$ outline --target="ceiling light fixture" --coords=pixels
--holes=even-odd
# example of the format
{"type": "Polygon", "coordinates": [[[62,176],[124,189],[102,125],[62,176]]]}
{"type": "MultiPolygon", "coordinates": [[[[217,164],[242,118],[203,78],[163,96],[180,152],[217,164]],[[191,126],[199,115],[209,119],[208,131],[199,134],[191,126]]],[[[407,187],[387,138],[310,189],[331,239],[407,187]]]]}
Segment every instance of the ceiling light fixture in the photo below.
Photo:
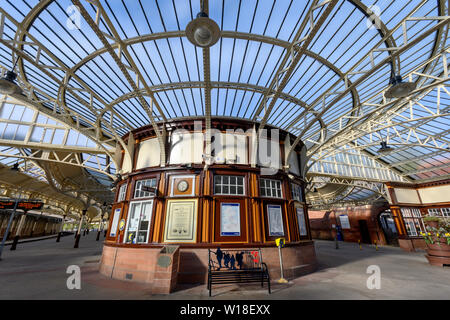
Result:
{"type": "Polygon", "coordinates": [[[19,163],[15,163],[10,169],[13,171],[19,172],[19,163]]]}
{"type": "Polygon", "coordinates": [[[21,93],[22,89],[21,91],[20,87],[16,84],[15,79],[17,78],[17,74],[13,71],[17,63],[18,59],[17,58],[11,71],[7,71],[6,75],[0,79],[0,93],[3,94],[8,95],[16,93],[21,93]]]}
{"type": "Polygon", "coordinates": [[[12,71],[7,71],[6,76],[1,78],[0,81],[0,93],[8,95],[16,93],[20,93],[21,91],[20,87],[16,84],[14,80],[16,79],[17,75],[12,71]]]}
{"type": "Polygon", "coordinates": [[[416,83],[410,82],[403,82],[401,76],[393,74],[389,82],[391,86],[385,93],[385,97],[390,99],[395,98],[403,98],[407,96],[413,91],[416,89],[416,83]]]}
{"type": "Polygon", "coordinates": [[[394,149],[395,148],[391,148],[393,147],[388,146],[386,141],[383,141],[380,143],[381,147],[378,151],[380,153],[385,153],[390,151],[394,149]]]}
{"type": "Polygon", "coordinates": [[[191,43],[195,45],[203,48],[207,48],[213,46],[219,40],[220,36],[220,29],[216,22],[209,18],[202,8],[202,12],[198,13],[196,19],[192,20],[187,26],[185,31],[188,39],[191,43]]]}

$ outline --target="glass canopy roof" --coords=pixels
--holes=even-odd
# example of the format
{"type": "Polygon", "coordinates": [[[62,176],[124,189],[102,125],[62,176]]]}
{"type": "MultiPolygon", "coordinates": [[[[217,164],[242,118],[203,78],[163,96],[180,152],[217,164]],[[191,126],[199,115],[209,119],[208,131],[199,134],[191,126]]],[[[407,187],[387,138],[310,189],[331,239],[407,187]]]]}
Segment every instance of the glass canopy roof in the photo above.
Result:
{"type": "MultiPolygon", "coordinates": [[[[28,126],[34,126],[29,141],[75,147],[85,168],[102,184],[109,185],[116,168],[109,158],[108,150],[123,142],[120,137],[135,128],[180,117],[223,116],[250,119],[285,129],[304,141],[308,149],[309,165],[308,178],[312,185],[323,186],[325,181],[315,181],[313,177],[344,178],[348,181],[368,181],[379,183],[386,181],[423,181],[450,175],[448,61],[449,49],[449,1],[331,0],[320,1],[230,0],[120,0],[115,1],[23,0],[2,0],[0,12],[0,65],[3,73],[11,69],[19,56],[15,70],[20,84],[30,103],[15,96],[16,112],[11,113],[12,103],[2,106],[0,118],[18,121],[14,124],[0,123],[0,139],[24,141],[28,126]],[[200,12],[202,3],[210,18],[217,23],[221,31],[221,39],[208,50],[194,46],[185,35],[185,27],[200,12]],[[399,99],[387,99],[384,95],[392,75],[401,75],[405,81],[414,82],[417,88],[409,96],[399,99]],[[386,141],[392,149],[387,152],[379,152],[381,141],[386,141]],[[34,110],[40,110],[38,118],[32,120],[34,110]],[[52,116],[45,124],[45,114],[52,116]]],[[[379,192],[351,184],[340,190],[340,201],[370,199],[379,192]]],[[[18,143],[4,145],[10,151],[28,149],[18,143]]]]}

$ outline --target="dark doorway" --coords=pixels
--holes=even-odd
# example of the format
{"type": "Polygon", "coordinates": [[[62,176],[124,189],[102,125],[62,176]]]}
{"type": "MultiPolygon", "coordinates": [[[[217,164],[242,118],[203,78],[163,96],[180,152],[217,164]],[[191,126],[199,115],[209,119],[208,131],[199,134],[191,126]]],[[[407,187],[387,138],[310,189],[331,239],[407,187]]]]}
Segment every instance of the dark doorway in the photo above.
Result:
{"type": "Polygon", "coordinates": [[[398,235],[394,220],[393,218],[390,210],[386,210],[380,214],[379,217],[379,222],[381,226],[386,239],[387,244],[391,245],[398,246],[398,235]]]}
{"type": "Polygon", "coordinates": [[[364,243],[371,244],[371,239],[367,224],[366,220],[358,220],[360,231],[361,238],[361,242],[364,243]]]}

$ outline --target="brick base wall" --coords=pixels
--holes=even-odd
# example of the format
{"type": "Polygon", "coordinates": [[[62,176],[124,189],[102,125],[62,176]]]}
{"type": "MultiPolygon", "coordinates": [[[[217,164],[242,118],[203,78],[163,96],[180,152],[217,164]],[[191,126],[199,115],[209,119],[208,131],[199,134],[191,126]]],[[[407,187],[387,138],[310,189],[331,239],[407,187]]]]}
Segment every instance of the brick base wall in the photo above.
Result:
{"type": "MultiPolygon", "coordinates": [[[[106,245],[103,249],[102,259],[100,265],[100,273],[104,275],[115,279],[133,281],[154,285],[155,280],[155,276],[158,272],[157,261],[161,248],[129,248],[108,246],[106,245]]],[[[207,280],[208,260],[208,249],[202,248],[190,249],[184,248],[180,248],[179,257],[176,262],[178,265],[178,272],[176,278],[177,283],[182,284],[205,284],[207,280]]],[[[284,278],[290,279],[313,272],[317,269],[317,261],[313,242],[308,241],[299,245],[291,246],[283,248],[282,252],[284,272],[284,278]]],[[[267,264],[272,281],[280,278],[280,266],[279,261],[278,248],[274,247],[263,247],[261,251],[263,261],[267,264]]]]}
{"type": "Polygon", "coordinates": [[[421,239],[399,239],[399,245],[402,250],[409,252],[414,252],[419,249],[420,250],[424,250],[426,249],[426,245],[425,240],[421,239]]]}

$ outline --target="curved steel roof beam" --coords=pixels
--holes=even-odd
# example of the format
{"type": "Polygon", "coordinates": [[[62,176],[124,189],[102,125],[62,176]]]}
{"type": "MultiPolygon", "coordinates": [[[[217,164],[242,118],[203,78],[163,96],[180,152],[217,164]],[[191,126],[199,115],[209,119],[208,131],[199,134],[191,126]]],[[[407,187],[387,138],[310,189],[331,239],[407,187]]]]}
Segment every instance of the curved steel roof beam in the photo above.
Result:
{"type": "MultiPolygon", "coordinates": [[[[299,62],[300,55],[297,54],[297,56],[293,57],[292,61],[287,69],[283,69],[284,63],[280,66],[280,69],[274,78],[270,87],[276,85],[278,91],[279,88],[283,88],[290,76],[290,74],[295,66],[299,62]],[[283,79],[280,79],[282,75],[283,79]]],[[[306,49],[308,43],[315,34],[316,31],[321,25],[336,3],[332,1],[327,7],[322,16],[318,19],[317,24],[312,27],[311,34],[301,40],[301,41],[305,41],[301,49],[306,49]]],[[[389,34],[388,30],[380,18],[380,20],[378,24],[380,27],[379,31],[387,46],[390,47],[395,46],[395,42],[391,34],[389,34]]],[[[372,10],[357,0],[351,1],[359,10],[369,18],[373,17],[374,13],[372,10]]],[[[268,118],[267,112],[269,115],[274,105],[278,95],[271,95],[271,101],[266,111],[262,120],[262,126],[264,126],[265,122],[268,118]]],[[[263,99],[260,106],[255,113],[255,117],[261,112],[263,107],[266,108],[265,104],[268,97],[268,95],[263,99]]],[[[395,58],[391,59],[391,64],[394,69],[395,66],[395,58]]],[[[323,98],[323,95],[312,104],[313,106],[323,98]]],[[[296,123],[292,122],[287,129],[291,128],[296,123]]],[[[303,113],[298,117],[298,121],[303,117],[304,113],[303,113]]],[[[350,86],[355,87],[347,83],[346,87],[350,86]]],[[[400,68],[399,62],[397,62],[398,68],[400,68]]],[[[346,77],[344,81],[349,81],[346,77]]],[[[387,54],[391,54],[389,50],[387,54]]],[[[360,102],[356,102],[357,105],[360,102]]]]}
{"type": "MultiPolygon", "coordinates": [[[[221,33],[223,38],[231,38],[242,39],[252,41],[258,41],[285,48],[289,47],[290,43],[282,40],[270,37],[240,32],[225,31],[221,33]]],[[[124,40],[121,44],[115,43],[110,45],[114,48],[119,48],[119,46],[128,46],[139,43],[172,37],[185,37],[184,31],[169,32],[150,34],[136,37],[124,40]]],[[[148,87],[152,91],[159,92],[164,87],[168,90],[173,88],[194,87],[205,88],[205,85],[200,86],[199,83],[205,83],[199,81],[195,82],[169,83],[148,87]]],[[[304,55],[308,56],[318,61],[330,69],[340,77],[343,82],[344,76],[342,71],[328,60],[317,54],[309,50],[305,50],[304,55]]],[[[74,74],[83,66],[96,57],[107,52],[107,48],[101,48],[87,56],[70,69],[69,75],[74,74]]],[[[109,104],[108,108],[103,110],[102,114],[106,112],[116,104],[120,102],[136,96],[136,92],[131,92],[120,97],[109,104]]],[[[301,103],[299,99],[293,98],[284,92],[280,92],[279,97],[302,106],[307,110],[313,109],[305,104],[301,103]]],[[[356,88],[352,88],[351,91],[353,102],[355,108],[359,103],[359,96],[356,88]]],[[[253,86],[254,88],[258,87],[258,92],[262,88],[267,93],[267,88],[259,86],[255,86],[250,84],[245,84],[249,87],[253,86]]],[[[319,140],[324,139],[327,131],[321,130],[319,140]]],[[[219,82],[211,82],[211,87],[220,87],[219,82]]],[[[224,87],[228,88],[232,87],[236,83],[231,83],[224,87]]],[[[349,80],[347,84],[351,85],[353,83],[349,80]]],[[[293,49],[298,52],[298,46],[293,49]]],[[[140,92],[144,93],[145,90],[141,89],[140,92]]],[[[324,127],[322,121],[320,126],[324,127]]],[[[315,113],[315,118],[319,119],[315,113]]]]}
{"type": "MultiPolygon", "coordinates": [[[[406,46],[405,44],[399,48],[396,47],[388,50],[389,54],[389,58],[383,59],[383,62],[378,64],[371,69],[370,72],[365,72],[351,85],[347,85],[345,90],[339,93],[338,97],[333,99],[321,113],[322,115],[331,108],[338,101],[343,98],[348,91],[353,87],[355,87],[363,81],[375,70],[377,70],[386,64],[391,62],[395,59],[399,57],[400,53],[404,52],[404,49],[411,47],[411,44],[417,43],[417,39],[410,41],[406,46]]],[[[388,32],[382,40],[378,43],[363,57],[348,71],[345,74],[345,78],[346,80],[363,61],[372,55],[374,50],[380,51],[380,45],[393,35],[394,31],[398,30],[408,18],[412,18],[412,15],[426,2],[423,1],[418,5],[409,13],[407,17],[397,24],[393,29],[388,32]]],[[[311,105],[314,107],[323,99],[324,94],[316,99],[311,105]]],[[[438,23],[439,27],[430,28],[434,31],[440,29],[445,25],[444,20],[438,23]]],[[[302,115],[300,115],[292,121],[288,128],[289,128],[301,119],[302,115]]],[[[303,131],[304,134],[311,125],[311,124],[303,131]]],[[[426,32],[424,34],[428,35],[430,33],[426,32]]],[[[419,37],[423,39],[423,34],[419,37]]],[[[436,52],[433,52],[432,55],[433,57],[436,52]]],[[[359,70],[358,73],[362,73],[359,70]]],[[[302,134],[298,135],[302,137],[302,134]]]]}
{"type": "Polygon", "coordinates": [[[264,110],[258,130],[260,133],[262,128],[263,129],[280,94],[287,84],[303,54],[323,24],[338,2],[337,0],[330,0],[319,3],[319,1],[315,0],[311,5],[305,18],[300,25],[281,62],[275,75],[272,79],[271,83],[268,88],[266,93],[262,99],[259,107],[255,110],[253,120],[255,121],[259,118],[262,111],[264,110]],[[320,8],[322,9],[319,16],[314,19],[314,11],[320,8]],[[309,24],[309,28],[305,36],[301,38],[305,29],[309,24]],[[295,47],[299,47],[297,51],[294,50],[295,47]],[[269,106],[267,104],[268,100],[270,100],[269,106]],[[276,93],[271,94],[272,90],[276,93]]]}
{"type": "MultiPolygon", "coordinates": [[[[166,134],[164,125],[160,132],[160,130],[153,116],[153,106],[154,104],[165,121],[166,120],[165,116],[154,97],[145,80],[127,50],[127,48],[120,45],[119,56],[113,49],[106,37],[104,32],[100,28],[100,21],[94,21],[79,0],[72,0],[72,3],[77,6],[81,14],[103,44],[107,49],[109,53],[119,68],[134,91],[138,92],[139,82],[143,84],[148,94],[151,98],[151,106],[149,107],[147,102],[139,92],[137,97],[141,105],[145,110],[158,138],[160,149],[160,160],[161,166],[166,166],[166,149],[165,144],[166,134]],[[139,80],[135,82],[131,77],[127,68],[136,74],[139,80]],[[122,52],[125,56],[130,66],[125,65],[121,58],[122,52]]],[[[98,0],[94,0],[95,3],[90,2],[97,7],[97,19],[100,15],[106,22],[108,28],[113,34],[115,41],[121,43],[122,41],[109,18],[98,0]]],[[[134,159],[133,152],[129,148],[135,145],[128,143],[126,150],[129,154],[129,162],[133,163],[134,159]]]]}
{"type": "MultiPolygon", "coordinates": [[[[230,89],[250,91],[254,92],[263,93],[265,92],[266,88],[264,87],[246,83],[229,82],[215,81],[210,81],[211,88],[219,89],[230,89]]],[[[186,82],[166,83],[157,85],[151,87],[152,91],[157,92],[161,92],[169,90],[174,90],[190,88],[205,88],[205,85],[203,81],[190,81],[186,82]]],[[[303,108],[309,108],[308,104],[301,100],[295,97],[288,94],[282,93],[281,98],[288,101],[300,106],[303,108]]],[[[135,97],[135,93],[133,91],[122,96],[111,102],[111,106],[135,97]]],[[[140,89],[141,93],[145,94],[144,89],[140,89]]]]}
{"type": "MultiPolygon", "coordinates": [[[[220,34],[222,38],[240,39],[252,41],[257,41],[285,48],[289,47],[290,43],[286,41],[271,37],[242,32],[224,31],[220,34]]],[[[159,39],[185,37],[185,31],[171,31],[173,32],[168,32],[149,34],[123,40],[122,46],[127,46],[150,41],[155,41],[159,39]]],[[[304,54],[318,61],[330,69],[340,77],[344,79],[344,73],[339,68],[323,57],[309,50],[305,50],[304,54]]],[[[107,53],[107,48],[102,48],[93,52],[81,60],[69,70],[69,80],[71,74],[75,74],[80,68],[102,54],[107,53]]],[[[351,92],[353,99],[353,105],[356,106],[359,102],[359,97],[356,88],[352,88],[351,92]]],[[[120,46],[117,42],[110,45],[116,49],[120,46]]],[[[151,90],[156,87],[165,85],[169,86],[171,84],[164,84],[150,87],[151,90]]],[[[281,92],[281,96],[286,96],[286,93],[281,92]]],[[[298,52],[298,46],[293,49],[298,52]]],[[[351,86],[351,81],[348,82],[351,86]]],[[[114,103],[109,104],[113,105],[114,103]]]]}
{"type": "MultiPolygon", "coordinates": [[[[17,47],[11,44],[10,42],[0,38],[0,43],[7,47],[16,55],[21,58],[19,61],[19,66],[22,66],[20,79],[30,88],[30,98],[20,94],[11,94],[12,97],[24,104],[47,114],[53,111],[43,105],[33,92],[34,89],[31,83],[28,83],[26,73],[23,69],[23,60],[26,60],[37,68],[50,79],[61,87],[66,87],[64,84],[64,79],[60,79],[48,70],[48,66],[41,65],[35,58],[30,56],[24,51],[22,42],[15,42],[17,47]]],[[[54,104],[55,108],[50,116],[67,125],[77,131],[80,131],[78,118],[90,124],[90,121],[70,109],[57,98],[56,100],[47,96],[47,98],[54,104]],[[57,112],[56,106],[62,107],[62,110],[57,112]],[[71,118],[76,118],[77,122],[71,118]]],[[[83,133],[97,143],[102,148],[104,143],[108,143],[110,139],[104,140],[109,135],[103,132],[101,128],[93,126],[92,130],[87,130],[83,133]]],[[[27,34],[34,45],[47,52],[49,51],[26,31],[24,31],[20,23],[15,20],[0,7],[0,12],[6,16],[10,21],[14,23],[20,32],[27,34]]],[[[96,114],[95,110],[75,92],[76,90],[68,88],[71,93],[79,102],[92,111],[94,116],[96,114]]],[[[55,57],[55,63],[61,67],[54,67],[64,69],[64,64],[55,57]]],[[[114,135],[115,129],[107,123],[104,124],[114,135]]],[[[116,140],[120,142],[120,137],[116,136],[116,140]]]]}
{"type": "MultiPolygon", "coordinates": [[[[263,94],[267,91],[265,87],[245,83],[223,82],[219,82],[210,82],[211,89],[226,89],[241,90],[259,93],[263,94]]],[[[192,81],[188,82],[169,83],[160,85],[152,86],[151,88],[154,93],[166,91],[169,90],[173,90],[189,88],[205,88],[205,83],[202,81],[192,81]]],[[[281,99],[285,100],[300,106],[305,109],[309,108],[308,104],[301,100],[287,94],[283,93],[280,96],[281,99]]],[[[111,102],[111,106],[135,97],[135,92],[131,92],[124,95],[111,102]]],[[[318,117],[314,114],[313,114],[318,122],[320,123],[321,127],[325,127],[324,121],[318,117]]],[[[142,88],[141,90],[143,94],[144,93],[142,88]]]]}
{"type": "MultiPolygon", "coordinates": [[[[397,56],[404,52],[418,43],[427,36],[448,24],[449,18],[447,17],[439,17],[440,22],[431,28],[423,32],[418,36],[401,47],[397,48],[392,53],[393,56],[397,56]]],[[[354,82],[352,86],[357,86],[371,74],[375,71],[379,69],[387,63],[393,58],[391,57],[384,59],[370,70],[366,72],[362,75],[354,82]]],[[[327,106],[320,114],[321,116],[334,105],[351,87],[349,87],[330,103],[327,106]]],[[[386,106],[391,105],[395,106],[397,102],[398,103],[402,103],[402,99],[397,99],[392,102],[386,104],[386,106]]],[[[381,110],[381,108],[377,108],[373,111],[369,112],[365,115],[363,115],[364,118],[368,118],[368,116],[373,115],[377,110],[381,110]]],[[[425,87],[417,89],[412,94],[426,90],[429,86],[425,86],[425,87]]],[[[329,145],[334,138],[335,140],[336,134],[332,137],[323,143],[329,145]]],[[[390,32],[392,33],[398,29],[403,24],[399,23],[396,28],[392,29],[390,32]]],[[[359,119],[350,121],[353,124],[362,120],[362,116],[357,118],[359,119]]],[[[307,131],[314,123],[309,123],[309,125],[304,129],[303,133],[307,131]]],[[[418,9],[417,7],[409,14],[411,15],[418,9]]],[[[341,129],[338,134],[341,135],[345,130],[341,129]]],[[[437,82],[434,86],[442,84],[442,80],[441,82],[437,82]]],[[[346,126],[347,129],[351,128],[351,126],[346,126]]],[[[302,134],[300,134],[298,140],[301,138],[302,134]]],[[[295,146],[299,141],[296,141],[295,146]]],[[[318,148],[313,149],[317,150],[318,148]]],[[[429,63],[427,60],[427,64],[429,63]]]]}
{"type": "MultiPolygon", "coordinates": [[[[288,48],[291,43],[277,39],[259,35],[228,31],[222,31],[222,37],[227,37],[269,43],[287,48],[288,48]]],[[[53,0],[41,0],[37,5],[32,8],[22,22],[23,27],[28,31],[34,21],[42,11],[46,9],[53,0]]],[[[134,40],[141,38],[145,41],[174,37],[181,37],[185,36],[184,30],[182,31],[167,32],[158,34],[151,34],[144,36],[122,40],[124,46],[125,46],[135,43],[134,40]]],[[[357,9],[369,18],[374,17],[374,12],[359,0],[349,0],[357,9]]],[[[377,28],[382,37],[386,35],[388,30],[383,21],[377,19],[377,28]]],[[[385,38],[386,46],[391,47],[396,47],[395,41],[392,36],[385,38]]],[[[337,69],[325,59],[320,59],[316,57],[315,58],[332,69],[337,73],[337,69]]],[[[354,105],[358,103],[356,91],[352,91],[354,100],[354,105]]],[[[444,0],[440,0],[441,4],[446,2],[444,0]]],[[[111,45],[114,47],[119,46],[116,44],[111,45]]],[[[24,40],[23,35],[20,40],[24,40]]],[[[104,47],[102,50],[107,51],[104,47]]],[[[297,46],[294,50],[298,50],[297,46]]]]}

